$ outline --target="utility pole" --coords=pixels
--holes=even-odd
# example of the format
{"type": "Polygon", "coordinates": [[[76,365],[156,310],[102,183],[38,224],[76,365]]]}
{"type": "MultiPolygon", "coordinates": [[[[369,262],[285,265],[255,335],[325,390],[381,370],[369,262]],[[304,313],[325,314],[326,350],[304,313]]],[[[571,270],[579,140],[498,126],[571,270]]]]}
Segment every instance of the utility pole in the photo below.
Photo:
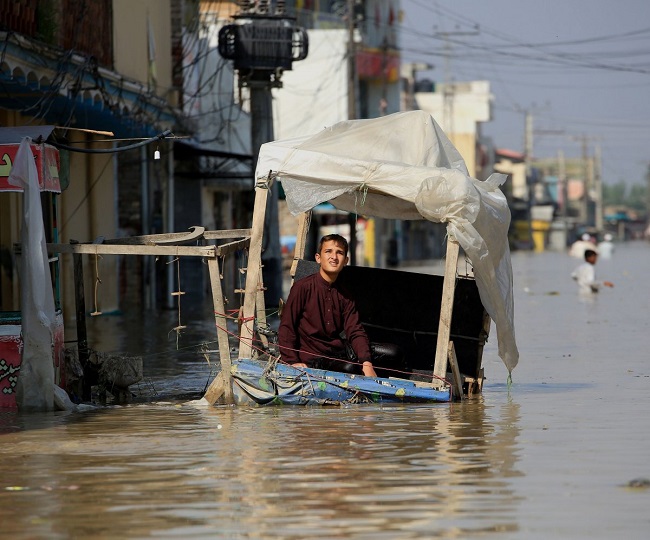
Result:
{"type": "Polygon", "coordinates": [[[564,241],[564,247],[566,248],[569,227],[568,222],[569,213],[568,212],[568,206],[569,202],[568,197],[568,181],[566,173],[566,165],[564,151],[559,149],[558,154],[558,180],[562,193],[563,204],[562,207],[563,229],[564,241]]]}
{"type": "Polygon", "coordinates": [[[356,63],[356,47],[354,33],[354,8],[355,0],[347,0],[347,18],[348,32],[347,55],[348,79],[348,119],[353,120],[357,118],[357,97],[356,86],[357,82],[356,63]]]}
{"type": "MultiPolygon", "coordinates": [[[[234,61],[234,68],[239,72],[238,83],[240,88],[249,87],[251,104],[251,140],[253,160],[253,177],[261,145],[274,139],[271,88],[282,88],[281,77],[283,70],[292,70],[292,62],[306,58],[308,50],[307,31],[292,24],[295,18],[286,16],[283,1],[278,0],[273,8],[269,0],[240,1],[241,12],[233,16],[235,23],[221,27],[218,37],[218,51],[223,58],[234,61]]],[[[282,273],[278,210],[278,187],[275,181],[268,196],[264,225],[265,230],[262,256],[265,291],[265,305],[277,306],[282,296],[282,273]]]]}
{"type": "Polygon", "coordinates": [[[586,226],[591,225],[597,228],[598,216],[600,214],[602,219],[602,192],[600,156],[600,150],[598,150],[597,164],[593,162],[597,159],[589,157],[588,148],[588,144],[589,140],[599,140],[599,137],[591,137],[585,134],[581,136],[570,137],[571,139],[581,142],[581,156],[583,175],[582,183],[583,185],[583,195],[580,202],[580,208],[579,219],[582,224],[586,226]],[[590,204],[593,200],[595,209],[593,217],[590,211],[590,204]],[[600,203],[600,210],[598,206],[600,203]]]}
{"type": "Polygon", "coordinates": [[[581,220],[585,226],[588,224],[588,218],[589,186],[590,188],[589,177],[590,169],[588,161],[589,161],[587,147],[587,139],[586,135],[582,135],[581,149],[583,172],[583,190],[581,210],[581,220]]]}
{"type": "Polygon", "coordinates": [[[648,165],[646,175],[647,188],[646,189],[646,221],[648,234],[650,234],[650,165],[648,165]]]}
{"type": "Polygon", "coordinates": [[[525,113],[524,150],[525,177],[526,181],[528,224],[528,233],[531,249],[534,249],[532,219],[532,208],[534,200],[534,187],[532,183],[531,164],[533,152],[533,115],[528,109],[525,113]]]}
{"type": "Polygon", "coordinates": [[[450,38],[460,36],[472,36],[479,35],[478,24],[475,31],[434,32],[433,37],[441,37],[444,41],[444,56],[445,60],[444,67],[443,104],[443,121],[444,129],[453,144],[455,135],[454,132],[454,113],[455,85],[452,81],[451,70],[451,53],[452,51],[450,38]]]}
{"type": "Polygon", "coordinates": [[[603,231],[603,212],[602,189],[602,171],[601,152],[600,145],[596,144],[594,152],[594,186],[595,208],[595,226],[598,231],[603,231]]]}
{"type": "MultiPolygon", "coordinates": [[[[533,153],[533,139],[534,135],[533,124],[533,116],[530,111],[526,111],[525,116],[524,148],[525,158],[527,181],[530,174],[532,157],[533,153]]],[[[533,199],[530,193],[529,194],[529,199],[533,199]]]]}
{"type": "MultiPolygon", "coordinates": [[[[357,80],[356,57],[355,30],[355,17],[354,8],[356,0],[347,0],[347,10],[348,42],[347,46],[348,58],[348,119],[353,120],[357,119],[357,80]]],[[[350,238],[349,247],[349,259],[352,266],[357,265],[357,259],[356,255],[357,247],[357,236],[356,232],[357,222],[357,215],[354,213],[349,213],[347,217],[350,238]]]]}

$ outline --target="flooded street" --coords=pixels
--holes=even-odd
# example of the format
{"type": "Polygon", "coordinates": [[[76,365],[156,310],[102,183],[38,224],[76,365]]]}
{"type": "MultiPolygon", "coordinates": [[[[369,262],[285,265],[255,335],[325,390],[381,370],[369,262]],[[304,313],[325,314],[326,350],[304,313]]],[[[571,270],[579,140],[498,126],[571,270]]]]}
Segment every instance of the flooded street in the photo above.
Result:
{"type": "Polygon", "coordinates": [[[591,302],[581,301],[570,273],[581,261],[559,253],[514,253],[515,318],[520,361],[509,387],[506,370],[496,353],[495,328],[483,354],[486,379],[482,395],[461,403],[399,406],[364,405],[341,408],[206,408],[193,404],[217,370],[197,353],[197,340],[215,341],[214,319],[187,311],[188,333],[176,343],[177,312],[160,313],[142,331],[120,316],[97,318],[89,329],[89,346],[104,351],[125,351],[145,357],[145,381],[133,389],[141,403],[84,412],[28,415],[0,411],[1,470],[0,511],[3,538],[119,538],[292,539],[561,538],[644,539],[650,537],[650,488],[627,487],[628,482],[650,475],[650,243],[617,244],[613,259],[597,262],[597,276],[615,283],[591,302]]]}

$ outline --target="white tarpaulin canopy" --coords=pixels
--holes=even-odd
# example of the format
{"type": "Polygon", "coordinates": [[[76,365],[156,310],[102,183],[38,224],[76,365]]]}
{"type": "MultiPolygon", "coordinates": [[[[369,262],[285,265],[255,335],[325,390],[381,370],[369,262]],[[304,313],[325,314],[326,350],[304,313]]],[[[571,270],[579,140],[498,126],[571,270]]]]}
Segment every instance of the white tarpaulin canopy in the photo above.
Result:
{"type": "Polygon", "coordinates": [[[22,247],[21,260],[21,316],[23,344],[16,399],[19,409],[45,411],[53,409],[54,401],[53,330],[55,323],[55,310],[52,285],[50,275],[37,170],[31,148],[31,139],[25,136],[22,140],[7,182],[24,190],[23,215],[21,234],[22,247]]]}
{"type": "Polygon", "coordinates": [[[511,214],[500,187],[507,175],[493,174],[484,182],[470,177],[464,160],[430,114],[420,111],[398,113],[375,119],[342,121],[312,136],[270,142],[261,146],[255,178],[266,178],[270,175],[281,182],[286,195],[289,210],[295,215],[310,210],[318,204],[328,201],[340,209],[366,216],[407,220],[427,220],[446,223],[449,236],[457,240],[472,263],[479,291],[484,307],[496,324],[499,355],[510,372],[516,366],[519,356],[515,339],[511,265],[507,234],[511,214]]]}

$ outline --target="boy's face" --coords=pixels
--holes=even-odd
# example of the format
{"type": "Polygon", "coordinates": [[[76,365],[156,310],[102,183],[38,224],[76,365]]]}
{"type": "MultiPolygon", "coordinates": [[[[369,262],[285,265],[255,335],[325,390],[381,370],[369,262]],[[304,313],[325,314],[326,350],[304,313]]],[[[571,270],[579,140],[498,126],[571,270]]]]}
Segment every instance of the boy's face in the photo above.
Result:
{"type": "Polygon", "coordinates": [[[316,254],[316,260],[320,265],[322,270],[329,274],[338,274],[348,262],[348,258],[345,254],[343,247],[334,240],[323,242],[321,252],[316,254]]]}

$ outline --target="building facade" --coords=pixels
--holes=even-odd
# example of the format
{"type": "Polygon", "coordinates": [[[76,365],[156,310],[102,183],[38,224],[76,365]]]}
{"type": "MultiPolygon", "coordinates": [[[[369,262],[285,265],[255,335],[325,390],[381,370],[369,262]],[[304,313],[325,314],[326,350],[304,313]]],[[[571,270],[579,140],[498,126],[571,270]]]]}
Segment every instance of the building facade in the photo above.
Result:
{"type": "MultiPolygon", "coordinates": [[[[63,189],[58,206],[57,226],[58,242],[91,241],[100,236],[111,238],[129,232],[140,234],[157,228],[164,229],[169,220],[164,205],[164,192],[169,183],[171,143],[162,140],[157,148],[165,158],[154,164],[154,148],[147,147],[127,152],[115,152],[116,148],[176,128],[179,119],[172,77],[171,11],[174,0],[143,0],[135,3],[124,0],[98,0],[91,2],[23,0],[19,2],[4,2],[0,14],[0,35],[4,52],[0,65],[0,124],[5,127],[49,124],[56,127],[47,141],[59,145],[63,189]],[[160,225],[153,225],[157,212],[160,216],[160,225]]],[[[102,260],[101,311],[108,312],[120,309],[119,260],[102,260]]],[[[61,269],[64,314],[75,316],[71,261],[63,257],[61,269]]],[[[0,220],[0,240],[4,246],[19,242],[20,232],[15,221],[0,220]]],[[[21,199],[18,195],[0,199],[0,215],[7,216],[20,211],[21,199]]],[[[19,303],[19,298],[3,296],[2,309],[14,309],[19,303]]],[[[90,291],[96,279],[89,263],[85,283],[90,291]]],[[[148,281],[147,275],[141,275],[141,284],[148,281]]],[[[139,286],[133,292],[147,290],[139,286]]]]}

